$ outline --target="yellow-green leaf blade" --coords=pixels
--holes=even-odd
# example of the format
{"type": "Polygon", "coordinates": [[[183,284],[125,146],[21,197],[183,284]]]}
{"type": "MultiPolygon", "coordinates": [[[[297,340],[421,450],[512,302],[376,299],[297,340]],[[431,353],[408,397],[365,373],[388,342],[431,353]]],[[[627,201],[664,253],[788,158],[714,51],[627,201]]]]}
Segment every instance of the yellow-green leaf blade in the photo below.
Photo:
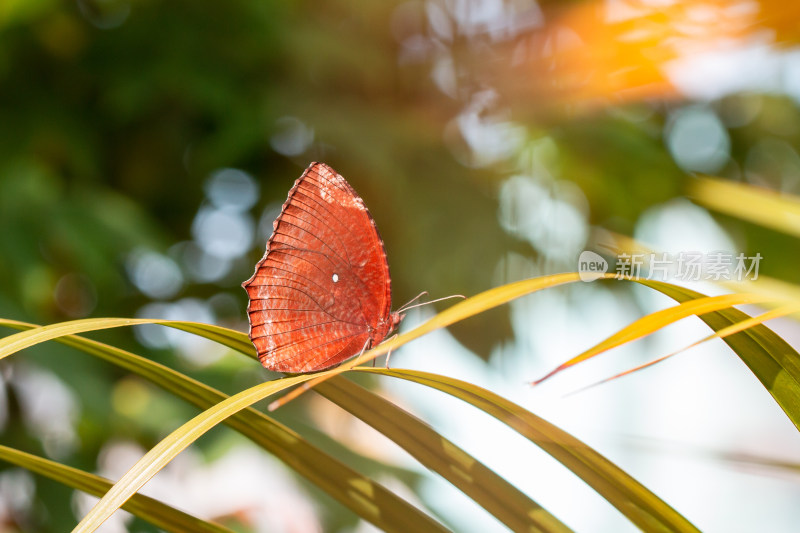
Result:
{"type": "MultiPolygon", "coordinates": [[[[773,397],[795,426],[800,430],[800,354],[785,341],[765,325],[760,324],[723,339],[751,370],[773,397]]],[[[699,316],[711,329],[717,331],[752,317],[736,309],[724,309],[699,316]]],[[[686,288],[660,282],[640,280],[638,282],[655,289],[680,302],[705,297],[700,293],[686,288]]]]}
{"type": "Polygon", "coordinates": [[[775,318],[786,316],[800,311],[800,303],[792,303],[777,308],[748,319],[737,322],[729,326],[723,328],[687,346],[643,364],[634,367],[580,389],[575,392],[580,392],[640,371],[653,366],[690,349],[704,343],[717,338],[723,339],[729,336],[753,327],[775,318]]]}
{"type": "Polygon", "coordinates": [[[780,231],[800,238],[800,198],[790,195],[718,178],[704,177],[693,181],[690,185],[689,194],[696,200],[703,205],[712,209],[762,226],[780,231]]]}
{"type": "MultiPolygon", "coordinates": [[[[99,476],[15,449],[0,445],[0,459],[78,490],[100,497],[112,486],[112,482],[99,476]]],[[[152,498],[136,493],[122,508],[159,528],[168,531],[179,533],[191,531],[214,533],[233,533],[230,529],[211,522],[205,521],[173,508],[152,498]]]]}
{"type": "Polygon", "coordinates": [[[64,322],[38,327],[11,335],[0,340],[0,360],[16,352],[43,342],[67,335],[73,335],[98,330],[137,325],[156,324],[183,330],[219,342],[245,354],[254,354],[254,348],[245,335],[229,329],[214,325],[190,322],[153,319],[110,318],[91,318],[64,322]]]}
{"type": "Polygon", "coordinates": [[[737,293],[711,297],[706,297],[684,302],[676,306],[654,312],[635,321],[599,343],[578,355],[563,363],[547,374],[533,383],[535,385],[540,383],[560,372],[618,346],[639,339],[687,317],[706,313],[731,307],[737,305],[759,303],[772,299],[762,294],[737,293]]]}
{"type": "Polygon", "coordinates": [[[359,367],[359,371],[384,375],[412,381],[441,391],[467,402],[504,423],[530,440],[575,473],[640,528],[646,531],[698,531],[690,522],[645,487],[593,449],[574,437],[516,404],[478,386],[456,379],[418,371],[390,369],[378,369],[359,367]]]}
{"type": "Polygon", "coordinates": [[[234,395],[203,412],[173,432],[145,454],[101,499],[73,530],[75,533],[93,531],[106,520],[150,479],[176,456],[198,438],[228,417],[258,401],[274,393],[307,380],[310,376],[297,376],[272,382],[262,383],[234,395]]]}
{"type": "Polygon", "coordinates": [[[426,467],[439,474],[492,514],[513,531],[550,532],[567,532],[571,530],[542,507],[455,444],[432,430],[427,424],[383,398],[353,383],[340,375],[317,386],[316,391],[374,428],[404,449],[426,467]]]}

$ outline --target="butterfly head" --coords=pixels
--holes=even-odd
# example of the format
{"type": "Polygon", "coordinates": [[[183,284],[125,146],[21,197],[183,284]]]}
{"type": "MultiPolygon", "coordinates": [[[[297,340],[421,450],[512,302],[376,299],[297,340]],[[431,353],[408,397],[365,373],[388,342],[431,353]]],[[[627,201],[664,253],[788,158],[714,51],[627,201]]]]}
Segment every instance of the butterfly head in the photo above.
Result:
{"type": "Polygon", "coordinates": [[[390,327],[389,332],[393,331],[399,326],[400,322],[404,319],[405,315],[400,312],[391,312],[389,319],[390,323],[390,327]]]}

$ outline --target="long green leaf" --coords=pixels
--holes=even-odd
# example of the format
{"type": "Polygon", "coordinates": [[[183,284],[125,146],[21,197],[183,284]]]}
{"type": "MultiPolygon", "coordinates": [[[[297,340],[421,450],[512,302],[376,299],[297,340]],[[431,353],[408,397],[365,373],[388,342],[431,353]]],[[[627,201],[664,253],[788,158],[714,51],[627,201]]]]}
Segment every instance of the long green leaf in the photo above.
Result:
{"type": "Polygon", "coordinates": [[[183,450],[205,433],[230,416],[267,397],[286,388],[308,380],[310,376],[295,376],[277,381],[262,383],[234,395],[204,411],[174,431],[152,448],[117,482],[83,518],[73,531],[75,533],[88,533],[94,531],[131,497],[150,479],[183,450]]]}
{"type": "Polygon", "coordinates": [[[478,386],[456,379],[418,371],[358,367],[358,371],[379,374],[415,382],[444,392],[465,401],[501,421],[533,442],[575,473],[640,528],[645,531],[699,531],[685,518],[630,476],[586,444],[520,406],[478,386]]]}
{"type": "MultiPolygon", "coordinates": [[[[381,485],[358,473],[304,439],[292,430],[253,408],[248,408],[225,420],[226,424],[249,438],[358,515],[385,531],[442,530],[431,526],[429,517],[381,485]]],[[[78,336],[70,335],[53,339],[59,342],[76,348],[133,372],[202,409],[206,409],[228,398],[225,394],[169,368],[121,349],[78,336]]],[[[16,321],[0,320],[0,325],[24,330],[33,329],[34,325],[16,321]]],[[[229,336],[235,340],[235,335],[245,335],[230,331],[229,336]]]]}
{"type": "Polygon", "coordinates": [[[250,355],[254,354],[254,349],[246,335],[229,329],[214,325],[191,322],[150,319],[106,318],[90,318],[63,322],[45,326],[40,326],[11,335],[0,340],[0,360],[18,351],[48,340],[52,340],[65,335],[72,335],[91,331],[136,325],[157,324],[189,332],[221,343],[243,353],[250,355]]]}
{"type": "MultiPolygon", "coordinates": [[[[0,459],[73,488],[99,497],[106,493],[112,485],[111,481],[93,474],[8,447],[0,445],[0,459]]],[[[232,533],[232,530],[217,524],[194,517],[147,496],[136,494],[123,505],[124,509],[145,520],[163,530],[179,533],[190,531],[216,533],[232,533]]]]}
{"type": "MultiPolygon", "coordinates": [[[[640,371],[653,366],[692,348],[714,339],[719,338],[723,339],[726,337],[753,327],[775,318],[789,316],[800,311],[800,302],[795,302],[771,310],[752,318],[741,321],[716,331],[714,333],[680,349],[650,361],[591,384],[574,392],[580,392],[640,371]]],[[[688,303],[696,300],[690,300],[688,303]]]]}
{"type": "MultiPolygon", "coordinates": [[[[723,339],[751,370],[773,397],[798,430],[800,430],[800,355],[785,341],[766,326],[761,324],[727,337],[723,339]]],[[[718,331],[726,327],[750,318],[747,314],[736,309],[728,309],[704,314],[699,317],[714,331],[718,331]]],[[[701,293],[685,288],[661,282],[641,280],[639,282],[663,293],[679,302],[705,297],[701,293]]]]}
{"type": "Polygon", "coordinates": [[[800,215],[800,197],[729,180],[709,177],[701,177],[689,182],[689,195],[708,208],[795,236],[800,236],[800,226],[797,222],[800,215]]]}
{"type": "Polygon", "coordinates": [[[353,383],[340,375],[316,386],[316,391],[374,428],[404,449],[425,466],[445,478],[506,525],[513,531],[550,532],[566,532],[571,530],[542,507],[455,444],[437,433],[421,420],[379,396],[353,383]]]}
{"type": "Polygon", "coordinates": [[[535,385],[540,383],[560,372],[618,346],[641,338],[687,317],[727,308],[735,305],[759,303],[772,299],[760,294],[739,293],[695,299],[684,302],[676,306],[654,312],[635,321],[599,343],[555,368],[547,374],[533,383],[535,385]]]}

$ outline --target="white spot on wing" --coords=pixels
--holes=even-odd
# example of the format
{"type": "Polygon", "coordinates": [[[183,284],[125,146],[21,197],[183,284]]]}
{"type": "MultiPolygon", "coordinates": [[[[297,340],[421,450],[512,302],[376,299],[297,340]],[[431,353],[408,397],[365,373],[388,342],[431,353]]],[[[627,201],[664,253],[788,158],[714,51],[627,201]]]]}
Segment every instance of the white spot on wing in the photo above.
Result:
{"type": "Polygon", "coordinates": [[[336,283],[339,281],[339,277],[338,274],[334,273],[332,276],[332,280],[335,284],[336,283]]]}

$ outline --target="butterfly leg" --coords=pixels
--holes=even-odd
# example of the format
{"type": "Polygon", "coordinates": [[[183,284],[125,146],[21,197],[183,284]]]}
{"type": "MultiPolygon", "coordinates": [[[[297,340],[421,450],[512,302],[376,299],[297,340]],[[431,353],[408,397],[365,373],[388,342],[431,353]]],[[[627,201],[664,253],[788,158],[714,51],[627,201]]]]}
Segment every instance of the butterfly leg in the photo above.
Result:
{"type": "MultiPolygon", "coordinates": [[[[392,353],[391,348],[387,353],[386,361],[385,363],[385,367],[388,371],[390,369],[389,365],[390,359],[392,353]]],[[[386,338],[387,341],[392,340],[398,336],[398,334],[393,335],[387,339],[386,338]]]]}
{"type": "MultiPolygon", "coordinates": [[[[364,353],[367,349],[371,347],[371,339],[367,339],[367,340],[360,351],[358,355],[355,359],[359,359],[364,353]]],[[[373,359],[372,357],[372,365],[374,368],[375,361],[374,357],[373,359]]]]}

